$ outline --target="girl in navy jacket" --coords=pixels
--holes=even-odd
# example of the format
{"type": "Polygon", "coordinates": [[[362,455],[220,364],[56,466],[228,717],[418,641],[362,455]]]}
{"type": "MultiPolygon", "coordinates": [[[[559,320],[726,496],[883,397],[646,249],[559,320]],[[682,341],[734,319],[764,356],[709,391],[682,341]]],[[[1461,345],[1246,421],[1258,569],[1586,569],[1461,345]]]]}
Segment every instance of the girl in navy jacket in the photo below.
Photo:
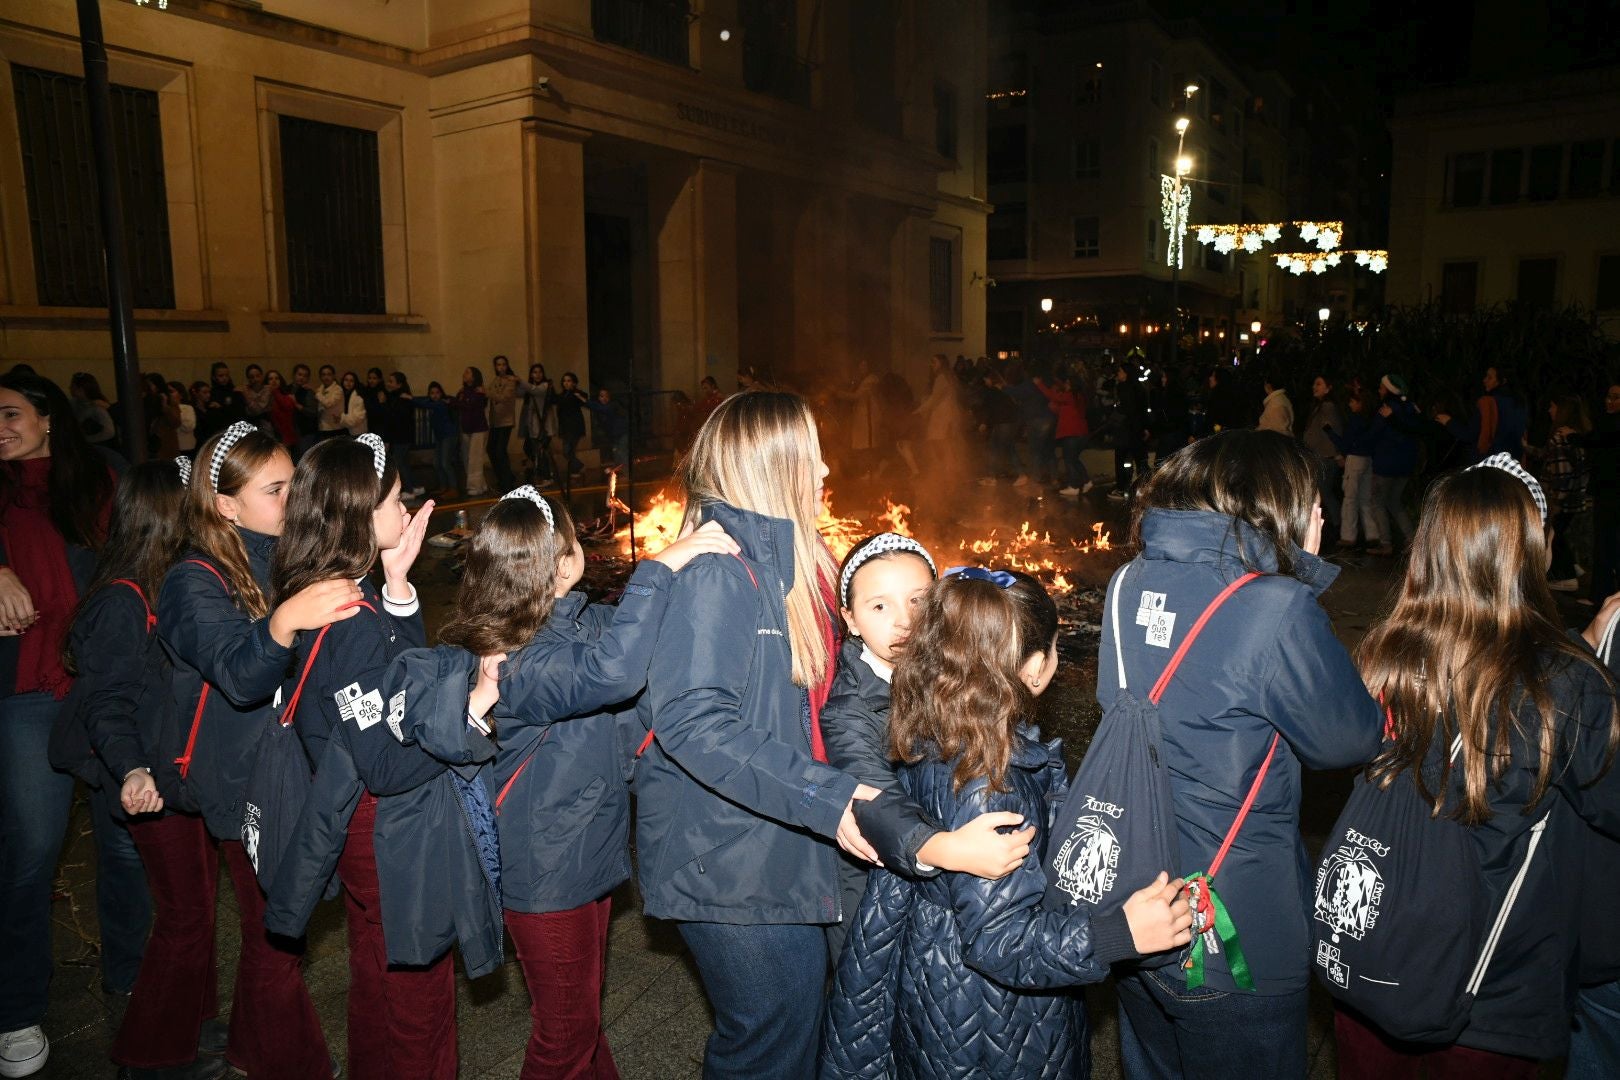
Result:
{"type": "Polygon", "coordinates": [[[715,525],[699,529],[635,567],[618,608],[586,604],[584,595],[571,591],[583,575],[584,561],[567,509],[525,485],[501,499],[474,535],[455,611],[440,638],[478,664],[480,676],[466,704],[471,716],[489,716],[500,746],[491,779],[500,843],[500,882],[505,924],[511,934],[531,997],[532,1026],[522,1075],[527,1080],[617,1076],[601,1022],[601,998],[612,890],[629,878],[629,798],[621,720],[613,711],[641,692],[675,572],[700,553],[735,555],[738,546],[715,525]]]}
{"type": "MultiPolygon", "coordinates": [[[[272,941],[264,928],[264,898],[241,838],[242,798],[257,743],[273,710],[273,699],[288,668],[297,634],[354,616],[361,592],[351,579],[317,582],[272,608],[267,600],[271,560],[293,467],[285,447],[250,424],[239,421],[206,442],[197,455],[183,514],[190,550],[166,574],[158,601],[159,633],[174,665],[171,699],[178,724],[172,741],[182,785],[176,799],[199,810],[230,871],[241,919],[242,948],[235,988],[227,1060],[250,1075],[327,1080],[333,1067],[294,951],[272,941]]],[[[215,849],[201,845],[192,853],[187,883],[212,927],[215,849]]]]}
{"type": "Polygon", "coordinates": [[[212,884],[203,886],[192,877],[197,866],[212,865],[210,843],[200,817],[165,809],[165,796],[173,798],[179,783],[174,764],[161,752],[164,726],[170,715],[170,664],[158,641],[154,612],[164,574],[185,549],[180,517],[191,463],[183,459],[151,461],[132,467],[120,480],[108,533],[93,580],[76,613],[67,644],[76,677],[66,708],[76,764],[62,763],[99,790],[95,798],[117,803],[139,854],[154,905],[154,921],[129,1002],[109,1055],[135,1079],[159,1070],[193,1067],[204,1041],[213,1058],[224,1051],[224,1025],[212,1024],[204,1038],[204,1024],[216,1014],[213,939],[212,884]],[[197,910],[206,895],[208,911],[197,910]]]}
{"type": "MultiPolygon", "coordinates": [[[[1033,993],[1101,981],[1114,961],[1187,943],[1192,919],[1188,906],[1166,874],[1128,899],[1122,911],[1095,916],[1083,909],[1045,910],[1043,861],[1052,812],[1067,789],[1067,772],[1057,742],[1043,744],[1027,722],[1056,669],[1057,608],[1037,581],[1026,575],[973,567],[950,570],[925,601],[894,675],[891,751],[901,762],[900,785],[935,819],[958,827],[988,811],[1009,812],[1035,822],[1037,835],[1029,853],[1010,875],[994,881],[952,871],[914,884],[884,870],[875,871],[835,979],[826,1031],[822,1078],[996,1077],[1005,1080],[1085,1076],[1088,1052],[1083,1001],[1078,994],[1033,993]]],[[[856,814],[864,822],[871,809],[864,803],[856,814]]]]}
{"type": "Polygon", "coordinates": [[[402,479],[379,434],[320,443],[299,462],[290,484],[283,529],[272,566],[273,596],[290,598],[312,583],[333,578],[358,582],[360,612],[319,634],[300,634],[291,671],[280,696],[310,761],[319,773],[334,732],[342,726],[359,780],[366,786],[353,807],[336,867],[345,899],[350,977],[347,1001],[348,1075],[352,1080],[388,1080],[404,1076],[454,1080],[457,1062],[454,971],[448,953],[427,967],[408,970],[388,967],[373,839],[380,796],[411,790],[444,772],[445,764],[415,746],[405,747],[392,732],[384,684],[390,664],[407,649],[425,645],[419,601],[407,577],[420,548],[433,505],[431,500],[413,515],[402,505],[402,479]],[[385,581],[380,592],[366,576],[379,563],[385,581]]]}
{"type": "MultiPolygon", "coordinates": [[[[847,554],[838,580],[841,611],[848,633],[840,654],[838,671],[822,718],[829,763],[889,793],[867,807],[865,833],[890,870],[915,878],[929,877],[941,870],[962,871],[993,879],[1004,876],[1023,862],[1034,834],[1033,828],[1002,834],[997,829],[1024,824],[1019,815],[997,812],[982,816],[957,833],[944,830],[902,791],[891,758],[889,733],[890,689],[894,668],[904,651],[913,621],[934,581],[935,565],[927,550],[913,538],[882,532],[860,542],[847,554]]],[[[865,889],[870,865],[845,855],[839,869],[844,920],[828,928],[829,954],[835,967],[865,889]]]]}

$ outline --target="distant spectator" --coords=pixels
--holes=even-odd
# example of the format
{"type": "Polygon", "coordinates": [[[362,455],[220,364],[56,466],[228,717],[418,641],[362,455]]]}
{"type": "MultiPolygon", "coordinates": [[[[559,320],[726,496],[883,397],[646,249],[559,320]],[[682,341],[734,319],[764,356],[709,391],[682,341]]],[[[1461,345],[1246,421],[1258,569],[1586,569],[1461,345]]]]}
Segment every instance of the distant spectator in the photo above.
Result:
{"type": "Polygon", "coordinates": [[[250,363],[245,370],[246,386],[237,390],[243,403],[244,417],[264,429],[273,426],[270,415],[273,407],[272,390],[268,385],[265,371],[258,363],[250,363]]]}
{"type": "Polygon", "coordinates": [[[1029,479],[1044,486],[1052,481],[1055,464],[1055,437],[1056,417],[1050,408],[1046,396],[1026,374],[1020,363],[1012,362],[1007,365],[1004,391],[1017,407],[1021,424],[1022,443],[1029,479]]]}
{"type": "Polygon", "coordinates": [[[94,445],[113,445],[117,438],[117,429],[111,415],[111,405],[103,394],[97,379],[87,372],[78,372],[71,377],[70,392],[72,407],[80,428],[88,442],[94,445]]]}
{"type": "Polygon", "coordinates": [[[245,404],[242,395],[235,387],[228,364],[216,361],[211,368],[210,390],[211,394],[210,407],[219,423],[217,430],[223,429],[231,423],[245,418],[245,404]]]}
{"type": "Polygon", "coordinates": [[[460,432],[456,416],[452,410],[452,400],[446,397],[440,382],[429,382],[427,397],[414,399],[415,406],[427,413],[428,425],[434,441],[434,469],[439,499],[456,498],[458,486],[458,459],[460,432]]]}
{"type": "Polygon", "coordinates": [[[1588,509],[1587,451],[1572,441],[1575,436],[1590,433],[1592,426],[1583,401],[1575,395],[1558,395],[1549,405],[1552,432],[1545,446],[1537,448],[1525,441],[1523,455],[1540,477],[1547,503],[1551,561],[1546,573],[1550,590],[1575,593],[1579,587],[1574,550],[1571,543],[1576,523],[1588,509]]]}
{"type": "Polygon", "coordinates": [[[1189,430],[1189,407],[1179,374],[1171,368],[1161,368],[1154,373],[1150,381],[1149,401],[1150,421],[1149,426],[1153,432],[1155,468],[1187,443],[1189,430]]]}
{"type": "Polygon", "coordinates": [[[192,383],[190,390],[193,406],[197,414],[196,437],[199,444],[225,428],[231,421],[225,419],[226,409],[214,401],[212,384],[199,380],[192,383]]]}
{"type": "Polygon", "coordinates": [[[1313,403],[1302,434],[1302,441],[1318,463],[1320,496],[1325,524],[1325,543],[1331,543],[1332,538],[1340,535],[1342,497],[1340,491],[1342,468],[1339,463],[1339,451],[1332,438],[1332,433],[1341,431],[1344,423],[1338,404],[1335,400],[1333,383],[1326,375],[1318,374],[1312,384],[1313,403]]]}
{"type": "Polygon", "coordinates": [[[1485,369],[1481,382],[1484,393],[1475,401],[1475,416],[1469,421],[1438,412],[1435,419],[1445,427],[1455,440],[1468,446],[1475,461],[1501,451],[1517,456],[1521,451],[1521,445],[1528,426],[1527,408],[1507,387],[1505,373],[1495,366],[1485,369]]]}
{"type": "Polygon", "coordinates": [[[363,394],[367,430],[386,436],[384,432],[388,399],[382,368],[372,367],[367,370],[364,381],[363,394]]]}
{"type": "Polygon", "coordinates": [[[1021,417],[1018,405],[1004,390],[1002,379],[993,369],[984,368],[970,392],[970,405],[979,433],[984,437],[988,458],[983,464],[979,484],[994,487],[1000,480],[1010,479],[1014,486],[1023,486],[1029,482],[1020,458],[1018,444],[1021,417]]]}
{"type": "Polygon", "coordinates": [[[177,453],[189,454],[196,450],[198,416],[187,389],[182,382],[174,381],[167,384],[166,413],[171,410],[174,418],[174,434],[177,453]]]}
{"type": "Polygon", "coordinates": [[[149,455],[173,458],[178,452],[174,428],[175,417],[168,407],[168,382],[161,374],[154,372],[144,372],[141,377],[142,409],[145,424],[146,448],[149,455]]]}
{"type": "Polygon", "coordinates": [[[1265,377],[1264,386],[1265,396],[1260,417],[1257,426],[1258,430],[1275,432],[1293,439],[1294,435],[1294,413],[1292,404],[1279,377],[1269,374],[1265,377]]]}
{"type": "Polygon", "coordinates": [[[1128,358],[1115,366],[1115,414],[1113,420],[1113,432],[1115,448],[1115,486],[1108,496],[1111,500],[1121,501],[1133,497],[1147,470],[1148,441],[1151,437],[1147,407],[1141,385],[1142,377],[1136,362],[1128,358]]]}
{"type": "Polygon", "coordinates": [[[340,382],[343,398],[341,418],[343,428],[351,437],[369,431],[365,396],[356,373],[352,371],[345,371],[340,382]]]}
{"type": "Polygon", "coordinates": [[[1377,530],[1382,542],[1372,553],[1381,556],[1390,556],[1414,536],[1414,525],[1404,502],[1404,492],[1418,465],[1418,446],[1416,434],[1421,424],[1420,413],[1408,397],[1408,388],[1404,377],[1387,373],[1380,382],[1381,403],[1373,423],[1372,448],[1373,491],[1377,530]]]}
{"type": "Polygon", "coordinates": [[[296,446],[299,436],[296,420],[298,403],[279,370],[272,369],[264,375],[265,386],[269,393],[269,404],[268,420],[277,438],[291,453],[296,446]]]}
{"type": "Polygon", "coordinates": [[[1585,435],[1572,430],[1565,433],[1571,444],[1587,451],[1593,538],[1593,566],[1587,597],[1590,604],[1600,606],[1609,595],[1620,590],[1620,379],[1614,379],[1606,389],[1602,412],[1597,415],[1591,432],[1585,435]]]}
{"type": "Polygon", "coordinates": [[[342,386],[338,383],[335,368],[329,364],[322,364],[318,370],[319,385],[315,390],[319,410],[317,422],[318,437],[323,439],[333,437],[344,431],[344,408],[346,396],[342,386]]]}
{"type": "Polygon", "coordinates": [[[605,466],[609,469],[616,469],[629,461],[629,417],[624,407],[613,399],[610,391],[606,386],[598,389],[596,399],[589,403],[597,447],[606,450],[611,460],[605,466]]]}
{"type": "Polygon", "coordinates": [[[425,494],[425,489],[416,479],[409,463],[410,456],[415,440],[415,423],[416,413],[413,395],[407,378],[403,372],[393,371],[384,379],[386,401],[382,415],[382,435],[389,449],[390,460],[398,467],[402,494],[406,497],[419,497],[425,494]]]}
{"type": "Polygon", "coordinates": [[[1231,370],[1217,367],[1209,370],[1206,379],[1205,414],[1208,434],[1248,425],[1247,415],[1240,403],[1240,396],[1231,370]]]}
{"type": "Polygon", "coordinates": [[[295,462],[313,445],[318,435],[321,406],[316,390],[311,384],[311,373],[308,364],[300,363],[293,368],[291,385],[289,391],[293,397],[297,407],[294,415],[297,437],[294,453],[295,462]]]}
{"type": "Polygon", "coordinates": [[[551,405],[552,384],[543,365],[536,363],[530,365],[527,382],[518,387],[522,402],[519,421],[526,463],[526,481],[530,483],[546,483],[554,480],[554,470],[551,455],[551,441],[556,433],[555,413],[551,405]]]}
{"type": "Polygon", "coordinates": [[[1342,419],[1341,427],[1326,432],[1338,452],[1337,464],[1341,467],[1343,495],[1338,536],[1343,547],[1351,548],[1362,542],[1375,547],[1381,539],[1374,500],[1372,461],[1374,426],[1366,393],[1356,385],[1351,388],[1347,402],[1349,411],[1342,419]]]}
{"type": "Polygon", "coordinates": [[[456,412],[461,434],[460,449],[466,476],[466,494],[470,497],[479,497],[488,493],[484,472],[489,427],[487,416],[487,400],[481,368],[469,366],[462,373],[462,386],[455,399],[456,412]]]}
{"type": "Polygon", "coordinates": [[[1050,386],[1038,378],[1033,381],[1048,400],[1049,408],[1055,415],[1055,439],[1061,455],[1063,473],[1059,495],[1077,496],[1088,492],[1094,487],[1082,457],[1089,432],[1085,394],[1065,372],[1050,386]]]}
{"type": "Polygon", "coordinates": [[[494,372],[486,388],[489,400],[489,420],[488,455],[494,471],[497,488],[503,493],[517,487],[517,482],[511,464],[510,440],[512,431],[516,425],[519,403],[519,380],[512,371],[507,356],[497,355],[492,362],[494,372]]]}
{"type": "Polygon", "coordinates": [[[585,433],[585,410],[590,401],[579,387],[577,374],[566,371],[561,378],[561,389],[552,396],[552,404],[556,412],[558,435],[562,441],[565,466],[573,477],[583,473],[584,464],[577,456],[577,448],[585,433]]]}

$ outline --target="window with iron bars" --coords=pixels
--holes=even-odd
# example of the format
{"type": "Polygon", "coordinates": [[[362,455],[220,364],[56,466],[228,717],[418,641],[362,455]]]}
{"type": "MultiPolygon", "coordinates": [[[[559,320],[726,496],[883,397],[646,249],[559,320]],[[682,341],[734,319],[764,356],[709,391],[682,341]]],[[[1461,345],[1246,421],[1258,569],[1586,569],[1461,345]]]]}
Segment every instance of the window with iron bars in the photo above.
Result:
{"type": "MultiPolygon", "coordinates": [[[[106,273],[96,171],[91,147],[84,78],[12,64],[12,70],[38,302],[48,306],[103,307],[107,305],[106,273]]],[[[110,88],[111,126],[122,206],[133,307],[173,309],[174,295],[158,97],[154,91],[115,85],[110,88]]]]}
{"type": "Polygon", "coordinates": [[[380,314],[386,310],[377,132],[284,115],[279,117],[281,180],[289,310],[297,312],[380,314]]]}

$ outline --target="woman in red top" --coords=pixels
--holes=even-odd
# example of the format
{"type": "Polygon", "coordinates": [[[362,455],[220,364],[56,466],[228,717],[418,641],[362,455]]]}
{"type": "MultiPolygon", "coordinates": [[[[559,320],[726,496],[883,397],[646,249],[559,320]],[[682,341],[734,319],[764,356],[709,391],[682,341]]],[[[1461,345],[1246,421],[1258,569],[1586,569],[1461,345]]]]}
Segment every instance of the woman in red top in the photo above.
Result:
{"type": "Polygon", "coordinates": [[[1067,373],[1056,378],[1054,386],[1037,377],[1033,383],[1046,397],[1050,408],[1057,416],[1054,437],[1061,451],[1064,470],[1063,485],[1059,493],[1063,495],[1078,495],[1091,490],[1093,485],[1081,457],[1089,431],[1086,415],[1088,403],[1082,391],[1077,388],[1067,373]]]}
{"type": "MultiPolygon", "coordinates": [[[[51,769],[47,756],[51,727],[73,682],[60,660],[65,635],[104,536],[114,484],[105,459],[85,440],[68,398],[54,382],[36,375],[13,372],[0,377],[0,737],[0,953],[9,972],[0,982],[0,1068],[6,1076],[28,1076],[44,1066],[50,1046],[40,1026],[45,1014],[52,966],[50,905],[53,879],[66,829],[73,788],[72,777],[51,769]]],[[[143,901],[145,888],[136,859],[133,886],[143,901]]],[[[129,971],[129,982],[109,989],[127,992],[135,974],[129,971]]]]}
{"type": "Polygon", "coordinates": [[[270,389],[270,403],[269,416],[276,437],[291,450],[299,440],[295,416],[298,410],[297,400],[290,392],[281,373],[273,368],[266,374],[266,382],[270,389]]]}

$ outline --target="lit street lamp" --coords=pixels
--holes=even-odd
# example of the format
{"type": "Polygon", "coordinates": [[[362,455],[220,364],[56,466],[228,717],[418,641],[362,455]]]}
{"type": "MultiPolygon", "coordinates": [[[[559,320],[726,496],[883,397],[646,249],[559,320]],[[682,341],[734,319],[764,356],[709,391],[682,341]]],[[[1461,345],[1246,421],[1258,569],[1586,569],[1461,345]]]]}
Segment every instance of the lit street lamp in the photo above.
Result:
{"type": "MultiPolygon", "coordinates": [[[[1170,326],[1170,358],[1175,359],[1178,350],[1181,324],[1179,305],[1179,279],[1184,251],[1184,237],[1189,219],[1191,188],[1183,181],[1192,169],[1192,159],[1184,153],[1184,139],[1191,120],[1183,115],[1175,123],[1178,140],[1172,176],[1161,176],[1161,190],[1163,222],[1170,235],[1167,247],[1167,260],[1172,270],[1172,318],[1170,326]]],[[[1184,93],[1184,104],[1190,107],[1190,99],[1198,90],[1197,84],[1187,84],[1184,93]]]]}
{"type": "Polygon", "coordinates": [[[1251,321],[1250,328],[1250,333],[1257,335],[1262,331],[1262,324],[1259,320],[1251,321]]]}
{"type": "Polygon", "coordinates": [[[1318,315],[1319,321],[1324,322],[1328,321],[1331,315],[1331,310],[1327,307],[1321,307],[1318,311],[1318,315]]]}
{"type": "Polygon", "coordinates": [[[1054,304],[1052,299],[1048,297],[1040,299],[1040,307],[1043,313],[1049,314],[1052,311],[1054,304]]]}

